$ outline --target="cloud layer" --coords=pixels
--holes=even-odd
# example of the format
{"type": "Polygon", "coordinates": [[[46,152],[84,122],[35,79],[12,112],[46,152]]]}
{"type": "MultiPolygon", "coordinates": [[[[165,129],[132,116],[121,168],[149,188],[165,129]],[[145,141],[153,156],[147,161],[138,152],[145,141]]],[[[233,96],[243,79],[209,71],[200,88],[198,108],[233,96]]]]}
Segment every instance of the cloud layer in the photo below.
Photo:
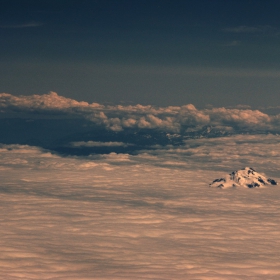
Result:
{"type": "Polygon", "coordinates": [[[212,129],[221,130],[231,133],[248,132],[253,133],[276,132],[280,132],[280,115],[269,115],[258,110],[244,109],[240,106],[239,108],[225,108],[197,109],[194,105],[190,104],[181,106],[155,107],[156,106],[130,105],[126,106],[120,105],[103,105],[96,103],[81,102],[60,96],[54,92],[50,92],[49,94],[25,96],[15,96],[5,93],[0,94],[0,109],[3,115],[6,113],[11,113],[18,114],[23,113],[44,115],[45,114],[61,114],[74,117],[82,117],[89,120],[93,123],[114,131],[120,131],[127,128],[148,129],[156,129],[168,132],[177,133],[187,132],[191,129],[198,130],[206,126],[212,127],[212,129]]]}
{"type": "Polygon", "coordinates": [[[208,187],[209,182],[226,172],[249,164],[270,176],[276,169],[279,179],[280,149],[278,136],[269,135],[265,136],[240,135],[213,139],[189,139],[181,149],[167,147],[153,151],[144,151],[138,155],[114,154],[85,157],[62,157],[52,154],[48,151],[25,145],[0,145],[0,170],[1,174],[0,193],[1,244],[0,275],[6,279],[122,279],[224,279],[256,279],[279,279],[280,274],[279,249],[279,220],[280,210],[279,206],[280,188],[224,190],[208,187]]]}

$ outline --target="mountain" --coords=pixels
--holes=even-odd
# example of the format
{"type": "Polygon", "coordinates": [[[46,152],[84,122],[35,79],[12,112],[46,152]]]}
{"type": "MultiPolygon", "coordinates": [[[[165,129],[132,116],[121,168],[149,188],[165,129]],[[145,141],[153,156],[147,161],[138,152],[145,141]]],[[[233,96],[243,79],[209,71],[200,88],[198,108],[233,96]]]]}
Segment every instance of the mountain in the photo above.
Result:
{"type": "Polygon", "coordinates": [[[223,188],[238,187],[242,187],[251,188],[262,187],[266,186],[277,185],[277,182],[274,180],[266,177],[262,175],[257,172],[252,168],[248,167],[245,167],[245,168],[231,173],[222,178],[216,179],[208,186],[213,187],[223,188]]]}

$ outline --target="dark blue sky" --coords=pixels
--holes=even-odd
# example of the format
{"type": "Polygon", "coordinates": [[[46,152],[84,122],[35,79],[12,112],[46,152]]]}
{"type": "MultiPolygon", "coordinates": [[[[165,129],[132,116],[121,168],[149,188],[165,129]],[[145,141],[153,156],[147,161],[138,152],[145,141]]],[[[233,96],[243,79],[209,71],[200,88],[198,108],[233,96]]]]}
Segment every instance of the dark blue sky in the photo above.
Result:
{"type": "Polygon", "coordinates": [[[26,1],[0,0],[0,34],[1,38],[0,51],[0,92],[8,92],[16,95],[42,94],[51,90],[68,97],[91,102],[136,103],[162,105],[180,105],[191,103],[199,107],[208,104],[216,106],[234,106],[238,104],[247,104],[253,106],[271,106],[280,105],[279,89],[280,65],[279,47],[280,39],[279,1],[198,0],[194,1],[141,0],[59,1],[26,1]]]}

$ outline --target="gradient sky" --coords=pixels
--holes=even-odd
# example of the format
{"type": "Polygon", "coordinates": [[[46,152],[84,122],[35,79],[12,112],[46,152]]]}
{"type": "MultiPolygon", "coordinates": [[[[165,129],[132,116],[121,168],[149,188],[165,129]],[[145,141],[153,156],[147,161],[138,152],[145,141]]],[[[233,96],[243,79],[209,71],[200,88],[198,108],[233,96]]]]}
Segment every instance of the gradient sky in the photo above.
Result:
{"type": "Polygon", "coordinates": [[[75,1],[49,0],[0,0],[0,91],[18,95],[43,94],[53,90],[63,96],[89,102],[112,103],[130,103],[151,104],[163,106],[193,103],[196,107],[203,107],[209,104],[216,106],[234,106],[240,104],[246,104],[254,107],[279,105],[280,69],[279,43],[280,39],[279,1],[265,0],[174,0],[133,0],[83,0],[75,1]]]}

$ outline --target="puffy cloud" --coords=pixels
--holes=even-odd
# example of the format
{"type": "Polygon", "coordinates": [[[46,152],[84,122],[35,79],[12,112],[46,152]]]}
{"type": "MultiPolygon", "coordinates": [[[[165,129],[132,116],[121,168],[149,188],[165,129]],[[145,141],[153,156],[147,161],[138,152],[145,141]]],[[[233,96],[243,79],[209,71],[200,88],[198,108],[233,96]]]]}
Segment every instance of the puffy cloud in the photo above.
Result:
{"type": "Polygon", "coordinates": [[[241,109],[234,109],[218,108],[214,108],[211,110],[206,110],[211,120],[214,125],[225,125],[234,127],[238,127],[239,129],[258,130],[269,130],[273,128],[271,125],[273,118],[257,110],[241,109]]]}
{"type": "Polygon", "coordinates": [[[1,94],[0,103],[1,107],[6,107],[28,109],[32,110],[33,109],[63,109],[71,107],[82,106],[88,106],[88,102],[79,102],[72,99],[67,98],[60,96],[55,92],[51,92],[48,94],[39,95],[23,96],[14,96],[10,94],[4,93],[1,94]]]}
{"type": "Polygon", "coordinates": [[[271,134],[267,135],[248,135],[237,135],[225,137],[190,139],[184,140],[184,145],[176,146],[158,146],[153,149],[154,150],[142,152],[139,157],[143,157],[143,161],[147,162],[147,161],[160,166],[166,166],[171,167],[174,163],[179,164],[185,169],[219,170],[227,172],[247,166],[253,167],[259,170],[262,170],[271,176],[279,177],[280,153],[280,136],[271,134]],[[153,155],[152,159],[149,155],[153,155]]]}
{"type": "Polygon", "coordinates": [[[253,110],[239,105],[238,108],[215,108],[197,109],[194,105],[190,104],[181,106],[173,106],[163,107],[135,105],[124,106],[120,105],[103,105],[96,103],[81,102],[60,96],[57,93],[51,92],[49,94],[25,96],[15,96],[5,93],[0,94],[0,109],[2,113],[9,112],[21,113],[20,112],[48,114],[49,113],[64,114],[79,117],[83,117],[90,120],[95,124],[103,126],[114,131],[120,131],[126,128],[134,128],[157,129],[174,133],[183,132],[190,129],[197,130],[205,126],[210,126],[214,128],[227,131],[238,132],[268,132],[280,132],[280,115],[269,115],[258,110],[253,110]]]}

